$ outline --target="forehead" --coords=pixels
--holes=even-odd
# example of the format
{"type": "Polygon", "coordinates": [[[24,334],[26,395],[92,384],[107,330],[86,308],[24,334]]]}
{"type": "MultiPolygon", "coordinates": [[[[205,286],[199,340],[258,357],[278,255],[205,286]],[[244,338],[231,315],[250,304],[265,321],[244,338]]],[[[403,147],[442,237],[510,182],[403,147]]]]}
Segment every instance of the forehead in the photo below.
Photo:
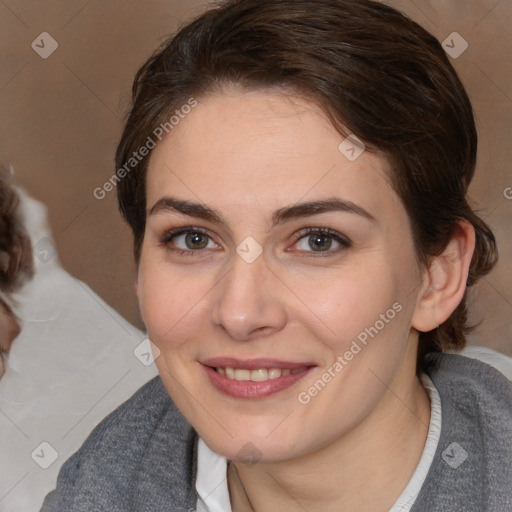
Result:
{"type": "Polygon", "coordinates": [[[320,108],[306,100],[276,92],[227,90],[198,101],[198,105],[179,122],[170,133],[153,151],[148,169],[147,182],[147,203],[149,208],[164,194],[209,204],[220,210],[233,208],[254,210],[255,214],[301,201],[315,200],[335,195],[359,204],[375,216],[388,215],[405,215],[400,200],[389,184],[386,171],[386,162],[383,156],[365,151],[350,139],[346,140],[332,125],[320,108]]]}

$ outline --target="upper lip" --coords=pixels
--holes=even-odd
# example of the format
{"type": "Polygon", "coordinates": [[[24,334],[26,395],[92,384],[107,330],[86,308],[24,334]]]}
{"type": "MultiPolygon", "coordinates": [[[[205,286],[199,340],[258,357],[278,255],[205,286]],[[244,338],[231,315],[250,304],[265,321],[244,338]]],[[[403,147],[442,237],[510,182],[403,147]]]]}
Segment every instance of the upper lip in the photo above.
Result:
{"type": "Polygon", "coordinates": [[[216,357],[200,361],[203,365],[215,368],[229,368],[246,369],[251,370],[265,368],[287,369],[304,368],[302,367],[317,366],[313,363],[309,362],[293,362],[266,358],[240,359],[229,357],[216,357]]]}

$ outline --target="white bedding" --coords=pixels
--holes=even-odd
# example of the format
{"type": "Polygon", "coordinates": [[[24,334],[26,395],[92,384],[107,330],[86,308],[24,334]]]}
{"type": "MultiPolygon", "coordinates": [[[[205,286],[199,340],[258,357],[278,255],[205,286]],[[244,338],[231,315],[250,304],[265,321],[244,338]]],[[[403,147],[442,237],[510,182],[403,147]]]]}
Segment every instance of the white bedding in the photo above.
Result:
{"type": "MultiPolygon", "coordinates": [[[[7,372],[0,382],[0,512],[37,512],[46,494],[54,488],[60,466],[79,447],[96,424],[157,373],[154,364],[147,366],[134,356],[134,350],[145,340],[145,335],[126,321],[89,288],[62,269],[51,245],[52,236],[47,222],[46,207],[21,192],[25,222],[36,250],[35,258],[36,270],[34,279],[17,294],[19,302],[18,314],[22,319],[22,332],[15,341],[8,359],[7,372]]],[[[468,347],[467,355],[484,360],[498,367],[512,379],[512,359],[485,348],[468,347]]],[[[147,354],[146,341],[137,354],[147,354]]],[[[147,364],[148,355],[140,358],[147,364]]]]}
{"type": "MultiPolygon", "coordinates": [[[[19,306],[16,310],[22,320],[22,332],[15,341],[7,360],[7,371],[0,383],[0,512],[33,512],[38,511],[47,492],[54,488],[58,471],[63,462],[79,447],[95,425],[157,373],[154,364],[146,367],[134,354],[134,350],[145,338],[144,333],[132,326],[111,308],[87,286],[64,271],[60,265],[56,254],[52,257],[51,233],[47,221],[46,208],[22,192],[21,206],[32,241],[41,254],[35,254],[36,273],[34,279],[17,294],[19,306]]],[[[147,356],[142,358],[147,365],[147,356]]]]}

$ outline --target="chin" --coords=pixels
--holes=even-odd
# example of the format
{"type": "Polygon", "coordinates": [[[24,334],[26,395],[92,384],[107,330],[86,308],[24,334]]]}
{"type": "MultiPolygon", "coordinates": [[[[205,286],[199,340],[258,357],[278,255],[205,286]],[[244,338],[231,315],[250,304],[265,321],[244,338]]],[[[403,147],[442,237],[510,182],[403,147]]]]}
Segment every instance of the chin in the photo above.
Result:
{"type": "MultiPolygon", "coordinates": [[[[302,436],[298,433],[298,437],[290,435],[289,429],[280,433],[272,432],[282,419],[273,422],[273,427],[260,428],[251,430],[241,426],[236,428],[236,433],[232,437],[226,433],[220,438],[211,432],[210,434],[203,429],[203,433],[198,430],[200,436],[210,448],[214,452],[231,460],[248,464],[261,463],[272,463],[292,459],[307,451],[306,447],[300,446],[302,436]]],[[[226,430],[235,432],[232,426],[226,430]]]]}

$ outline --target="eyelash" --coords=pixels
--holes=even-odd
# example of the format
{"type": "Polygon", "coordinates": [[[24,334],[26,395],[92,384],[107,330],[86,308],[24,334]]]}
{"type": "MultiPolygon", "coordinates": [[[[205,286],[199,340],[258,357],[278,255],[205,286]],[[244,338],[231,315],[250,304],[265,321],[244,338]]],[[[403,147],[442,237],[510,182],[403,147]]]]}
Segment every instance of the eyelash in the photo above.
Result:
{"type": "Polygon", "coordinates": [[[191,233],[195,234],[199,234],[210,237],[205,229],[192,227],[184,227],[172,229],[166,232],[161,240],[161,245],[165,248],[179,255],[195,256],[202,252],[201,250],[194,250],[196,251],[173,248],[169,245],[172,239],[180,235],[185,234],[191,233]]]}
{"type": "MultiPolygon", "coordinates": [[[[336,254],[342,250],[350,248],[352,244],[348,238],[328,228],[307,228],[302,230],[294,236],[294,245],[303,238],[317,234],[328,237],[339,243],[340,247],[334,250],[322,251],[297,251],[303,252],[306,257],[327,257],[336,254]]],[[[167,231],[160,241],[161,246],[181,256],[198,256],[205,249],[187,250],[172,248],[169,245],[173,238],[185,234],[200,234],[207,237],[213,241],[206,230],[202,228],[190,227],[181,227],[167,231]]]]}
{"type": "Polygon", "coordinates": [[[312,235],[318,235],[325,236],[339,243],[341,246],[334,250],[320,251],[297,251],[305,253],[303,255],[307,257],[312,257],[316,258],[321,257],[327,257],[336,255],[340,252],[351,247],[351,241],[346,237],[337,232],[327,228],[307,228],[302,230],[296,235],[294,237],[294,245],[302,239],[312,235]]]}

